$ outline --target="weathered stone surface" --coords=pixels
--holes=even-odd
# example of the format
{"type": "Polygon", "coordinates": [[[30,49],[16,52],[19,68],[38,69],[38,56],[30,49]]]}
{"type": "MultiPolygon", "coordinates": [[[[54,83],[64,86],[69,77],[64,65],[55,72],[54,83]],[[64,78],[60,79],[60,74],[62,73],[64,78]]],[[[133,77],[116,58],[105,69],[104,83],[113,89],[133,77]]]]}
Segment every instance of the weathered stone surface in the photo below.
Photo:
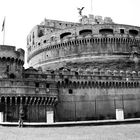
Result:
{"type": "Polygon", "coordinates": [[[121,109],[124,113],[124,118],[133,118],[140,117],[140,60],[140,28],[138,27],[118,24],[114,24],[110,19],[102,20],[101,17],[97,17],[99,20],[93,22],[84,16],[82,23],[75,23],[51,20],[45,20],[45,22],[35,27],[30,33],[27,38],[28,57],[28,61],[31,67],[25,70],[23,66],[24,62],[24,51],[21,49],[15,50],[15,47],[2,45],[0,47],[0,110],[4,115],[4,121],[18,121],[19,117],[20,107],[22,104],[24,115],[24,120],[28,122],[46,122],[47,118],[46,111],[51,111],[52,114],[51,121],[53,117],[55,121],[68,121],[89,120],[116,119],[116,109],[121,109]],[[86,23],[92,23],[90,24],[84,24],[86,23]]]}
{"type": "MultiPolygon", "coordinates": [[[[39,37],[37,35],[39,28],[34,28],[28,36],[31,40],[29,41],[27,46],[28,50],[28,59],[29,65],[36,68],[40,66],[45,70],[49,68],[52,69],[56,69],[64,66],[73,63],[73,67],[77,63],[85,65],[90,62],[92,67],[93,65],[91,62],[95,63],[99,61],[98,67],[102,67],[109,63],[109,65],[117,65],[117,69],[121,67],[119,64],[114,62],[119,61],[124,61],[132,63],[132,68],[135,62],[137,67],[139,62],[140,56],[140,37],[139,32],[140,28],[138,27],[126,25],[118,24],[110,23],[112,24],[96,24],[90,25],[84,24],[84,25],[76,23],[69,23],[70,27],[63,27],[64,24],[68,24],[67,22],[63,22],[63,24],[58,30],[57,25],[62,21],[45,20],[45,25],[47,24],[47,26],[38,25],[41,26],[43,31],[47,33],[46,29],[53,27],[55,29],[49,34],[46,33],[39,37]],[[40,44],[32,44],[32,36],[34,32],[34,40],[40,44]],[[57,26],[54,27],[54,21],[57,26]],[[48,22],[53,24],[48,25],[48,22]],[[52,40],[52,37],[56,39],[52,40]]],[[[126,70],[128,68],[124,66],[126,70]]],[[[139,70],[138,66],[136,70],[139,70]]]]}

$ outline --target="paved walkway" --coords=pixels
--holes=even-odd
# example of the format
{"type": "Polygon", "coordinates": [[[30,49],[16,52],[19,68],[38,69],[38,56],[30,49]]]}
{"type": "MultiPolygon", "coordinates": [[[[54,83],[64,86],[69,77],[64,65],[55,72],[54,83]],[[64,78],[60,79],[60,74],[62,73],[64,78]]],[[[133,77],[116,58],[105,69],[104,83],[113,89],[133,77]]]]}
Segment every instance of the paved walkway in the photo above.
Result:
{"type": "Polygon", "coordinates": [[[134,123],[132,124],[111,125],[107,125],[91,126],[84,126],[64,127],[38,127],[40,128],[32,127],[25,127],[21,128],[17,127],[6,127],[0,126],[0,140],[140,140],[140,123],[134,123]]]}
{"type": "MultiPolygon", "coordinates": [[[[24,122],[24,126],[26,127],[27,126],[33,127],[31,126],[36,127],[54,127],[69,126],[82,126],[82,125],[86,126],[89,125],[87,126],[92,125],[106,125],[121,124],[125,124],[136,123],[140,123],[140,118],[133,118],[135,119],[130,119],[118,120],[120,121],[116,120],[106,120],[90,121],[82,121],[66,122],[62,122],[46,123],[38,123],[34,122],[30,123],[28,122],[24,122]]],[[[5,126],[18,126],[18,122],[2,122],[4,123],[0,123],[0,125],[5,126]]]]}

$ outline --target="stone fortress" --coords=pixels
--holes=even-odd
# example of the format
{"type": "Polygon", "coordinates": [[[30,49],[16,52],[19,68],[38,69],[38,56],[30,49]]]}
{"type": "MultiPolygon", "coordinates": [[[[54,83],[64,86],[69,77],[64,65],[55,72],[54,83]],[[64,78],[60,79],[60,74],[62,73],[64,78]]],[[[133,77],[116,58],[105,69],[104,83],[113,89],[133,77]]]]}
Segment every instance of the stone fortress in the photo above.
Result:
{"type": "Polygon", "coordinates": [[[24,114],[24,122],[44,122],[48,123],[70,121],[80,121],[114,119],[119,119],[140,118],[140,27],[133,26],[114,23],[112,19],[108,17],[102,19],[102,16],[97,16],[89,15],[89,17],[85,16],[81,16],[80,22],[76,23],[45,19],[41,24],[34,27],[27,37],[27,60],[30,66],[27,70],[23,67],[24,61],[24,50],[18,49],[16,52],[15,47],[2,45],[0,47],[0,71],[1,75],[0,80],[0,122],[17,122],[19,118],[20,107],[22,106],[24,114]]]}

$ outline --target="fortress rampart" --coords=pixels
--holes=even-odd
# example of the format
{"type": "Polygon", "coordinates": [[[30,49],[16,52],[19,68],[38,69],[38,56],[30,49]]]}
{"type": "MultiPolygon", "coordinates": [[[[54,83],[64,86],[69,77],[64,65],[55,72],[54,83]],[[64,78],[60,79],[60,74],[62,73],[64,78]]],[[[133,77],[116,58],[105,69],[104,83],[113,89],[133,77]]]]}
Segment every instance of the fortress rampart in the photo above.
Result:
{"type": "MultiPolygon", "coordinates": [[[[95,25],[83,25],[66,29],[61,30],[53,32],[49,35],[43,36],[37,39],[38,43],[33,48],[32,42],[29,43],[28,48],[28,61],[30,65],[36,67],[36,68],[40,66],[45,70],[47,68],[58,68],[66,65],[69,63],[82,62],[82,64],[84,60],[85,62],[94,61],[102,61],[119,60],[121,59],[125,61],[130,59],[129,58],[135,53],[137,56],[137,61],[139,61],[139,56],[140,50],[139,46],[140,42],[140,28],[138,27],[126,25],[116,24],[99,24],[95,25]]],[[[132,58],[131,61],[133,61],[132,58]]]]}
{"type": "Polygon", "coordinates": [[[24,53],[25,53],[23,49],[19,49],[16,51],[14,46],[0,45],[0,74],[1,74],[0,78],[13,77],[19,77],[23,76],[21,74],[23,69],[24,59],[24,53]]]}
{"type": "Polygon", "coordinates": [[[128,25],[116,24],[109,18],[101,19],[101,17],[95,17],[91,16],[88,19],[86,16],[82,16],[80,23],[76,23],[45,19],[40,25],[35,26],[27,37],[28,62],[31,67],[25,70],[23,66],[24,60],[24,51],[21,49],[15,50],[15,47],[11,46],[0,46],[0,76],[0,103],[3,107],[0,108],[1,114],[4,114],[4,121],[18,121],[19,117],[20,107],[22,105],[25,117],[24,120],[28,122],[49,122],[49,118],[51,117],[51,123],[63,121],[93,120],[116,119],[116,112],[119,108],[124,112],[124,119],[140,117],[140,36],[140,27],[128,25]]]}
{"type": "Polygon", "coordinates": [[[25,53],[23,49],[17,49],[17,51],[16,51],[14,46],[0,45],[0,58],[3,59],[7,59],[13,61],[21,61],[22,64],[24,64],[24,55],[25,53]]]}

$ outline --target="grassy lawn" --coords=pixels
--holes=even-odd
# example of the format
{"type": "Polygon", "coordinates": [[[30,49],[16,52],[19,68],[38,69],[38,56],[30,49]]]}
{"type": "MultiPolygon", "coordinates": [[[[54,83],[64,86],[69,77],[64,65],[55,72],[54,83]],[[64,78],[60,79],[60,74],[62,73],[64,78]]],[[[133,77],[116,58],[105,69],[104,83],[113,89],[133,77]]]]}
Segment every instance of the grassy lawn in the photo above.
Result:
{"type": "Polygon", "coordinates": [[[0,126],[0,140],[140,140],[140,124],[126,124],[124,125],[116,125],[90,126],[85,126],[65,127],[61,127],[33,128],[27,127],[23,128],[13,127],[4,127],[0,126]]]}

